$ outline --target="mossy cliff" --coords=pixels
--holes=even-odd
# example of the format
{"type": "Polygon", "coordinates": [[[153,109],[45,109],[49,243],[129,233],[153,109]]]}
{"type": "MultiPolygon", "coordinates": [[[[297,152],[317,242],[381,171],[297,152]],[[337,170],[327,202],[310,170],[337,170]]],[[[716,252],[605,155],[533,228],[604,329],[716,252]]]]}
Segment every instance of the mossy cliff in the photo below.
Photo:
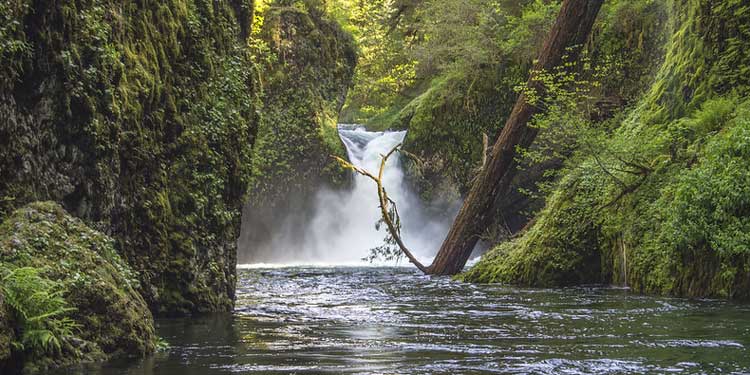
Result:
{"type": "MultiPolygon", "coordinates": [[[[37,268],[52,285],[65,285],[65,301],[76,310],[70,314],[80,327],[73,342],[84,346],[61,350],[70,361],[97,359],[103,355],[126,354],[139,355],[153,351],[154,337],[151,314],[170,315],[232,310],[234,299],[237,247],[243,206],[248,199],[253,203],[280,202],[290,192],[310,192],[318,184],[344,185],[349,175],[331,161],[329,154],[345,155],[336,130],[336,120],[351,81],[356,55],[351,38],[321,11],[322,3],[279,1],[259,15],[253,1],[170,0],[166,2],[97,0],[46,2],[18,0],[0,3],[0,220],[0,261],[9,269],[37,268]]],[[[45,366],[66,363],[62,358],[27,358],[29,354],[10,351],[23,327],[0,302],[0,334],[0,362],[12,355],[45,366]]]]}
{"type": "MultiPolygon", "coordinates": [[[[138,283],[137,276],[116,252],[113,239],[100,232],[90,229],[81,220],[71,217],[56,202],[32,203],[12,213],[0,225],[0,268],[6,272],[23,267],[30,267],[38,271],[41,277],[60,286],[67,306],[71,311],[65,313],[76,325],[70,337],[58,337],[61,346],[56,351],[49,347],[45,350],[16,338],[29,337],[30,333],[24,331],[18,321],[32,317],[19,315],[30,308],[38,308],[41,303],[31,297],[19,295],[7,295],[8,303],[0,303],[0,324],[3,328],[0,338],[0,370],[6,365],[8,370],[24,367],[28,370],[42,370],[48,367],[88,360],[99,360],[110,356],[141,355],[153,352],[155,339],[152,315],[145,301],[137,291],[138,283]],[[22,349],[18,344],[26,345],[22,349]]],[[[0,285],[0,289],[20,287],[33,288],[33,284],[27,280],[21,285],[0,285]]],[[[60,317],[56,315],[42,319],[52,320],[60,317]]]]}
{"type": "Polygon", "coordinates": [[[287,214],[304,212],[312,195],[320,186],[341,187],[348,183],[350,175],[333,160],[331,155],[346,157],[345,149],[338,135],[337,121],[351,83],[356,63],[356,51],[353,39],[313,1],[280,1],[274,1],[264,13],[260,37],[268,46],[273,57],[263,68],[264,86],[264,102],[263,115],[253,156],[253,184],[243,226],[242,246],[247,248],[246,255],[252,256],[254,247],[268,238],[287,214]]]}
{"type": "MultiPolygon", "coordinates": [[[[399,102],[389,111],[371,120],[370,124],[377,128],[390,127],[408,130],[404,147],[420,158],[422,162],[419,169],[411,167],[410,174],[424,201],[454,201],[467,194],[483,160],[483,134],[487,136],[491,145],[497,137],[517,98],[516,87],[525,81],[535,55],[559,8],[559,3],[521,2],[519,13],[508,15],[508,32],[498,41],[502,46],[495,62],[477,67],[460,65],[438,75],[411,101],[399,102]]],[[[592,113],[593,121],[605,120],[619,109],[634,101],[653,76],[663,53],[663,40],[666,17],[666,11],[663,2],[639,1],[609,1],[602,10],[585,53],[592,66],[617,65],[598,89],[593,94],[597,99],[596,111],[592,113]]],[[[561,167],[562,161],[558,158],[525,170],[517,175],[511,190],[497,205],[498,218],[493,236],[515,233],[526,225],[529,219],[527,213],[540,209],[544,204],[543,200],[519,193],[519,189],[534,190],[537,183],[546,179],[544,172],[561,167]]]]}
{"type": "Polygon", "coordinates": [[[613,283],[627,285],[639,292],[695,297],[750,298],[750,167],[750,28],[750,4],[734,0],[675,0],[669,2],[671,37],[667,44],[667,54],[654,82],[618,128],[610,134],[606,146],[595,154],[578,155],[534,224],[523,235],[492,250],[460,279],[476,282],[501,282],[535,286],[555,286],[585,283],[613,283]]]}
{"type": "Polygon", "coordinates": [[[255,71],[247,41],[253,10],[253,1],[208,1],[198,0],[130,1],[94,0],[41,2],[26,0],[0,2],[0,218],[31,201],[50,200],[59,202],[71,213],[116,239],[115,248],[139,275],[140,291],[156,314],[173,314],[232,309],[234,296],[236,240],[239,234],[241,209],[250,180],[251,149],[258,126],[255,71]]]}

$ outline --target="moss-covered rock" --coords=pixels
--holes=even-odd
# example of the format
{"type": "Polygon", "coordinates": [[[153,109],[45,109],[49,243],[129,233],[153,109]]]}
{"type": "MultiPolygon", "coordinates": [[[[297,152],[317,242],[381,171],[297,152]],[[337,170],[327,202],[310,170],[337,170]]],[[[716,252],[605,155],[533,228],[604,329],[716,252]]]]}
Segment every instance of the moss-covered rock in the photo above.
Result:
{"type": "Polygon", "coordinates": [[[749,132],[750,128],[750,76],[742,72],[749,72],[750,5],[735,1],[673,0],[671,4],[671,36],[666,57],[655,81],[618,129],[608,135],[609,141],[596,155],[584,154],[574,163],[533,226],[518,239],[496,247],[461,279],[477,282],[500,282],[546,286],[596,282],[625,284],[640,292],[696,297],[750,298],[750,228],[748,183],[750,176],[749,132]]]}
{"type": "MultiPolygon", "coordinates": [[[[136,290],[139,286],[138,277],[115,251],[115,241],[104,234],[89,228],[79,219],[71,217],[57,204],[50,201],[31,204],[12,213],[0,226],[0,265],[5,269],[29,267],[39,270],[41,275],[62,285],[65,291],[63,296],[68,306],[75,309],[68,314],[78,326],[73,337],[65,341],[61,352],[44,358],[27,351],[13,353],[14,361],[29,361],[28,366],[39,369],[83,360],[100,359],[104,356],[145,355],[154,351],[156,338],[154,333],[153,318],[144,299],[136,290]]],[[[18,326],[9,331],[21,335],[18,326]]],[[[0,325],[8,321],[0,318],[0,325]]],[[[3,330],[3,336],[10,332],[3,330]]],[[[0,336],[0,350],[3,341],[0,336]]]]}
{"type": "Polygon", "coordinates": [[[13,0],[0,3],[0,199],[0,217],[31,201],[54,200],[94,227],[111,235],[124,259],[138,272],[144,296],[155,313],[172,314],[232,309],[234,292],[236,245],[245,195],[250,181],[251,149],[257,129],[256,71],[247,42],[254,1],[202,1],[198,0],[134,1],[93,0],[42,2],[27,0],[13,0]]]}
{"type": "Polygon", "coordinates": [[[419,171],[413,170],[418,189],[425,201],[442,200],[454,200],[468,193],[472,180],[481,164],[482,154],[483,134],[494,140],[502,126],[502,121],[510,111],[516,96],[512,87],[520,80],[522,65],[517,65],[507,68],[488,68],[480,72],[464,73],[435,79],[427,90],[404,107],[400,112],[394,127],[408,129],[404,147],[421,159],[422,165],[419,171]]]}
{"type": "Polygon", "coordinates": [[[352,81],[356,60],[356,51],[352,37],[324,12],[320,4],[313,1],[295,1],[277,0],[264,13],[260,35],[272,52],[273,60],[264,67],[263,74],[265,78],[263,115],[253,155],[253,184],[243,226],[242,246],[248,248],[245,254],[252,258],[254,247],[263,242],[288,214],[305,212],[311,197],[321,186],[342,187],[350,181],[350,174],[332,159],[331,154],[346,158],[345,148],[338,135],[337,120],[352,81]]]}
{"type": "Polygon", "coordinates": [[[584,178],[577,176],[562,183],[565,187],[550,197],[544,210],[537,218],[529,232],[522,236],[500,244],[482,257],[481,261],[465,273],[458,276],[460,280],[487,283],[510,283],[540,287],[563,286],[601,282],[601,260],[597,232],[599,223],[590,219],[595,215],[595,202],[592,198],[600,182],[595,178],[584,178]]]}
{"type": "Polygon", "coordinates": [[[345,183],[347,174],[330,155],[347,156],[337,131],[337,120],[352,81],[356,60],[356,51],[353,39],[313,1],[303,2],[277,0],[264,14],[264,22],[260,36],[269,46],[274,58],[273,62],[265,67],[263,74],[266,78],[264,89],[264,119],[261,123],[253,159],[253,191],[252,200],[280,200],[294,190],[312,191],[321,183],[340,185],[345,183]]]}

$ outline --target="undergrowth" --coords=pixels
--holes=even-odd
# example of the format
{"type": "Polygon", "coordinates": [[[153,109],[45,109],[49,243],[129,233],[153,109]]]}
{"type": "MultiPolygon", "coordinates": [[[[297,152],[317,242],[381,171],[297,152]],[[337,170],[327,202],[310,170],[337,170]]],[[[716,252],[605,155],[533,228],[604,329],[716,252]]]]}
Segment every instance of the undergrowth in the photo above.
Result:
{"type": "Polygon", "coordinates": [[[29,267],[10,268],[0,264],[0,273],[2,277],[0,285],[5,303],[11,309],[19,335],[13,343],[14,350],[38,356],[51,355],[61,355],[64,343],[74,337],[76,332],[81,327],[68,315],[77,309],[70,307],[64,296],[67,290],[63,283],[51,280],[43,276],[43,272],[35,268],[29,267]]]}

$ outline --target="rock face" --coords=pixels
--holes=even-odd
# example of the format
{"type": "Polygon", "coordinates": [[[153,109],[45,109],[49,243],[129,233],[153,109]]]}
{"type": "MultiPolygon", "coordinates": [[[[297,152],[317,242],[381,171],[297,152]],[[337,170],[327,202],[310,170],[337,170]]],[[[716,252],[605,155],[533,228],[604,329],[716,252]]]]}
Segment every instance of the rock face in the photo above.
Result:
{"type": "Polygon", "coordinates": [[[0,3],[0,140],[0,218],[29,202],[43,200],[58,201],[72,214],[113,237],[120,255],[138,272],[142,293],[154,313],[165,315],[232,309],[234,296],[236,240],[239,235],[242,205],[250,180],[251,150],[258,124],[254,64],[250,62],[246,39],[252,18],[253,1],[216,1],[172,0],[161,2],[95,0],[48,2],[21,0],[0,3]]]}
{"type": "MultiPolygon", "coordinates": [[[[24,362],[39,369],[44,367],[106,356],[135,355],[141,356],[154,351],[155,336],[152,315],[145,301],[136,290],[140,286],[137,276],[115,251],[115,241],[104,234],[89,228],[79,219],[71,217],[57,204],[52,202],[32,203],[12,213],[0,226],[0,266],[7,270],[23,267],[32,267],[38,270],[42,276],[63,286],[65,291],[63,296],[68,306],[76,309],[67,314],[79,325],[74,338],[64,343],[62,352],[48,357],[40,357],[27,351],[12,353],[14,362],[24,362]]],[[[13,333],[20,334],[17,327],[8,324],[9,309],[4,309],[0,302],[0,324],[3,328],[0,335],[0,364],[10,357],[9,342],[13,341],[13,333]]]]}
{"type": "Polygon", "coordinates": [[[348,183],[351,174],[344,170],[332,159],[331,155],[346,157],[345,149],[337,133],[337,120],[352,81],[356,60],[356,52],[353,39],[333,20],[323,13],[314,1],[296,2],[279,0],[265,12],[261,36],[272,52],[274,60],[265,66],[262,74],[266,79],[264,86],[264,109],[253,158],[253,184],[243,220],[240,261],[256,260],[258,245],[267,240],[272,232],[278,229],[282,220],[291,212],[299,214],[302,221],[312,195],[321,186],[339,187],[348,183]]]}
{"type": "Polygon", "coordinates": [[[750,168],[750,75],[750,45],[750,6],[736,1],[700,1],[676,0],[671,2],[669,48],[654,82],[608,139],[605,153],[584,157],[568,171],[533,225],[520,237],[495,248],[461,278],[476,282],[499,282],[546,287],[586,283],[610,283],[626,285],[639,292],[695,297],[750,299],[750,240],[747,235],[750,231],[750,168]],[[608,176],[601,163],[611,166],[616,173],[608,176]]]}

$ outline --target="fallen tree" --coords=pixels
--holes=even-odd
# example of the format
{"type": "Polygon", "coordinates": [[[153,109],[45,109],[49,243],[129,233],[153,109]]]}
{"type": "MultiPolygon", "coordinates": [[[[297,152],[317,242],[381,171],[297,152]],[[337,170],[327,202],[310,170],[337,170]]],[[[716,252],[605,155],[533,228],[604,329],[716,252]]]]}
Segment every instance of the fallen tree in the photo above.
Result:
{"type": "Polygon", "coordinates": [[[516,149],[521,148],[528,148],[537,136],[538,129],[527,125],[532,117],[545,111],[542,107],[534,105],[534,101],[526,95],[532,91],[537,98],[543,97],[546,91],[543,82],[537,79],[537,73],[545,71],[551,71],[561,66],[564,59],[575,61],[583,49],[604,0],[564,0],[559,13],[527,81],[527,90],[520,94],[507,121],[474,183],[436,257],[431,265],[426,267],[417,260],[402,241],[399,227],[393,222],[398,218],[394,202],[389,199],[382,184],[382,175],[386,162],[390,156],[400,149],[401,144],[392,149],[387,155],[383,155],[378,177],[341,159],[337,158],[343,165],[376,182],[382,215],[392,237],[405,256],[422,271],[427,274],[440,275],[455,275],[464,268],[482,232],[489,224],[494,203],[498,197],[506,193],[516,172],[516,149]]]}

